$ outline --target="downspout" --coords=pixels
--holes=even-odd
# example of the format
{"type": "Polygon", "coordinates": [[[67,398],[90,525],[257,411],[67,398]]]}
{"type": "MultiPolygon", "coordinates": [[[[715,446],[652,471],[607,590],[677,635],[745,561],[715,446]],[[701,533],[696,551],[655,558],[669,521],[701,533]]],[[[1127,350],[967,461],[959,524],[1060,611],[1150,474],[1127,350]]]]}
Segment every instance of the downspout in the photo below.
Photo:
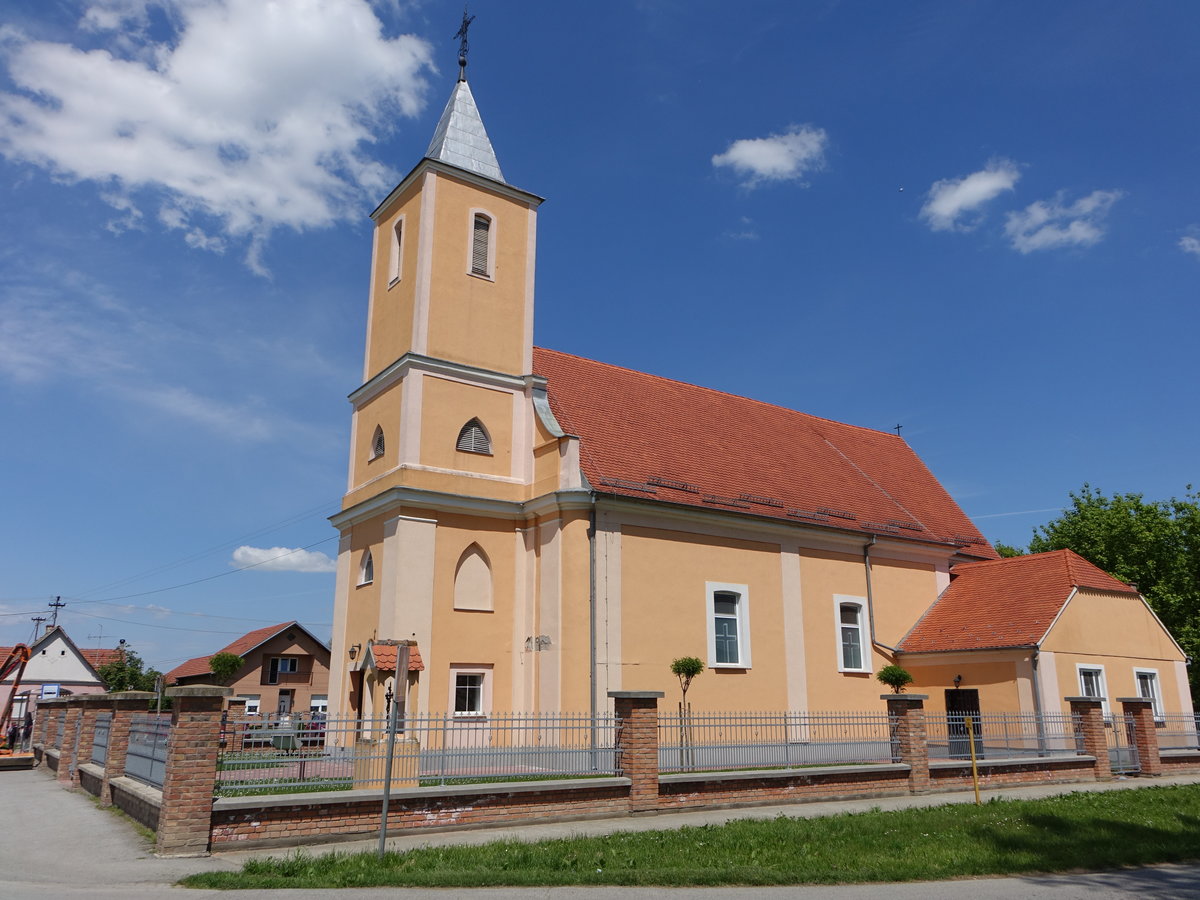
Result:
{"type": "Polygon", "coordinates": [[[869,627],[871,642],[874,647],[879,647],[891,652],[893,659],[899,652],[896,648],[878,641],[876,637],[874,603],[872,581],[872,569],[870,555],[870,548],[876,544],[877,540],[876,535],[871,535],[869,541],[864,544],[863,553],[866,587],[866,593],[869,627]]]}
{"type": "Polygon", "coordinates": [[[1034,645],[1031,655],[1033,699],[1036,720],[1039,755],[1044,755],[1046,749],[1045,722],[1043,716],[1039,663],[1040,646],[1034,645]]]}
{"type": "Polygon", "coordinates": [[[588,532],[589,552],[589,677],[590,712],[593,728],[598,713],[597,690],[597,643],[596,582],[596,536],[597,526],[594,495],[593,493],[588,532]]]}

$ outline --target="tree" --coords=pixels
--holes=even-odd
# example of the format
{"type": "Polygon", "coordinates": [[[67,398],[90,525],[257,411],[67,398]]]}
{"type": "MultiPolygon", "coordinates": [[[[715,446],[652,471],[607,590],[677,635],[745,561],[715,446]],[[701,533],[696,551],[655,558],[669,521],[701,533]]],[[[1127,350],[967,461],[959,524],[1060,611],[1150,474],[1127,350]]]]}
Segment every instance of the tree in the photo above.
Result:
{"type": "Polygon", "coordinates": [[[1001,558],[1008,558],[1025,555],[1026,551],[1020,548],[1002,543],[1003,542],[995,542],[994,547],[1001,558]]]}
{"type": "MultiPolygon", "coordinates": [[[[1029,550],[1034,553],[1069,548],[1117,578],[1135,585],[1190,658],[1200,659],[1200,497],[1189,484],[1182,500],[1146,501],[1141,494],[1130,493],[1108,496],[1085,483],[1079,493],[1071,492],[1071,506],[1057,519],[1036,529],[1029,550]]],[[[1190,671],[1193,697],[1200,700],[1200,681],[1195,666],[1190,671]]]]}
{"type": "Polygon", "coordinates": [[[703,661],[696,657],[681,657],[674,660],[671,664],[671,670],[679,679],[683,696],[682,703],[686,706],[686,694],[694,677],[701,673],[705,667],[703,661]]]}
{"type": "Polygon", "coordinates": [[[905,687],[913,682],[913,676],[904,668],[895,664],[891,664],[881,669],[875,676],[878,681],[892,688],[893,693],[902,693],[905,687]]]}
{"type": "Polygon", "coordinates": [[[242,657],[234,653],[221,651],[209,658],[209,664],[210,670],[219,684],[227,684],[245,663],[242,657]]]}
{"type": "Polygon", "coordinates": [[[117,659],[100,667],[97,671],[107,692],[134,691],[155,691],[157,680],[162,674],[153,668],[145,669],[144,663],[135,651],[124,648],[117,659]]]}

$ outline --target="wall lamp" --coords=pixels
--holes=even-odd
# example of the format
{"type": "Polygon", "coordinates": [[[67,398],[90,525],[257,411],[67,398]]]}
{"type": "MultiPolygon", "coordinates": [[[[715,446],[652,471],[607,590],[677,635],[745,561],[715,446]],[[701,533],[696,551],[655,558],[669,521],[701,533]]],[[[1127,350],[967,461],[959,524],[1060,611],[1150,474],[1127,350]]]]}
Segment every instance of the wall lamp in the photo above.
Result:
{"type": "Polygon", "coordinates": [[[355,660],[361,648],[361,643],[357,643],[348,648],[348,653],[350,660],[355,660]]]}

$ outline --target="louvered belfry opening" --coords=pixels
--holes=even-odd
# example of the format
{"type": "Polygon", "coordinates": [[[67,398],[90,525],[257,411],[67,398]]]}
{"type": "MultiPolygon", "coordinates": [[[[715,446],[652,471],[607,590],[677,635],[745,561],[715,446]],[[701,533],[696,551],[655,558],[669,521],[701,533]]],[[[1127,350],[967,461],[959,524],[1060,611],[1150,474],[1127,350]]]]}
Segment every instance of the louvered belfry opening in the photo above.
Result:
{"type": "Polygon", "coordinates": [[[384,455],[386,447],[384,434],[381,427],[377,426],[374,433],[372,445],[372,458],[377,458],[384,455]]]}
{"type": "Polygon", "coordinates": [[[485,215],[478,214],[474,217],[472,247],[472,259],[471,270],[472,274],[488,276],[489,272],[488,267],[490,231],[491,220],[485,215]]]}
{"type": "Polygon", "coordinates": [[[468,452],[487,454],[491,454],[490,441],[486,432],[478,419],[472,419],[464,425],[459,434],[456,445],[457,450],[468,452]]]}

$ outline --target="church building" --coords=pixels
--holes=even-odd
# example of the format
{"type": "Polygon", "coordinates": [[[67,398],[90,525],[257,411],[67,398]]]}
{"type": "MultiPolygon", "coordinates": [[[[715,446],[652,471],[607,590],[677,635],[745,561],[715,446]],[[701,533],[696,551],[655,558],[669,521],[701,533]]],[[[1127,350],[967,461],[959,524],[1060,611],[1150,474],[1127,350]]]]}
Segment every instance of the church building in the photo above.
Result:
{"type": "Polygon", "coordinates": [[[876,670],[895,661],[910,668],[931,706],[1007,712],[1063,709],[1062,697],[1103,690],[1111,696],[1151,695],[1168,711],[1191,710],[1184,656],[1136,591],[1066,552],[1004,561],[901,437],[542,348],[533,341],[537,196],[506,182],[459,62],[461,73],[425,156],[372,213],[374,228],[363,382],[353,393],[349,477],[343,508],[331,521],[340,532],[329,695],[331,716],[382,716],[389,696],[411,711],[481,718],[497,712],[605,712],[610,690],[656,690],[679,696],[671,660],[695,655],[706,665],[688,696],[697,710],[881,710],[876,670]]]}

